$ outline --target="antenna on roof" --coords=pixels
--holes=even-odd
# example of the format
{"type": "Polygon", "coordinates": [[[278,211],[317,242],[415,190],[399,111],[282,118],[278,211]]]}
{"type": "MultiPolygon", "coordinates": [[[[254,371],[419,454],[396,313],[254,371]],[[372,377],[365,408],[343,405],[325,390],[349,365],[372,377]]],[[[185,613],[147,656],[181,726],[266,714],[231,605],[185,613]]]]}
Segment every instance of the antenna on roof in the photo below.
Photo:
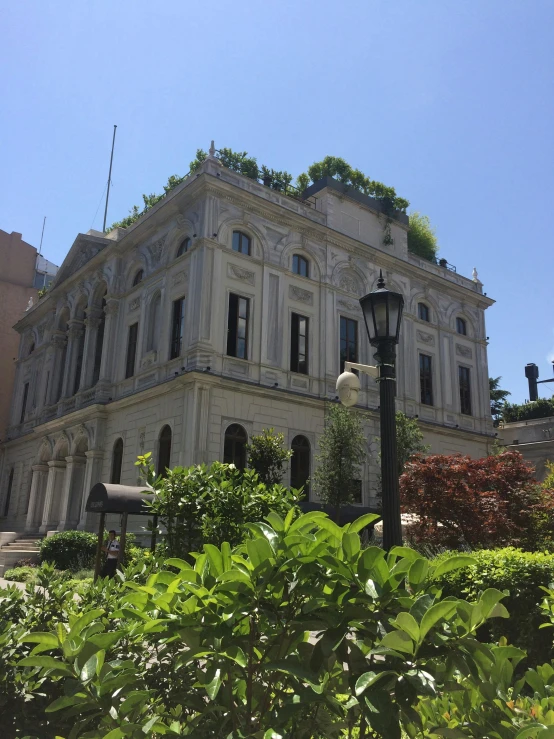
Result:
{"type": "Polygon", "coordinates": [[[42,249],[43,237],[45,228],[46,216],[44,216],[42,231],[41,236],[40,244],[38,252],[39,256],[40,255],[42,254],[42,249]]]}
{"type": "Polygon", "coordinates": [[[103,229],[104,234],[106,230],[106,222],[108,206],[110,189],[111,178],[113,158],[114,149],[116,132],[117,125],[114,125],[114,129],[113,136],[111,153],[108,178],[107,189],[105,210],[104,214],[103,229]]]}

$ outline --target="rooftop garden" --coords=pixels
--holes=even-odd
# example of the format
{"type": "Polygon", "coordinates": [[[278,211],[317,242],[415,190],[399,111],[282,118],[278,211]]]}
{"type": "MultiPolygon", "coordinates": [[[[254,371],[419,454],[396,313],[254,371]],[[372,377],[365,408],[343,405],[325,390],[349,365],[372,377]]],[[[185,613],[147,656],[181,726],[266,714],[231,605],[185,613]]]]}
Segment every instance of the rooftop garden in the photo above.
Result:
{"type": "Polygon", "coordinates": [[[545,398],[523,404],[518,404],[504,403],[502,410],[502,417],[505,423],[520,421],[538,419],[554,416],[554,397],[549,399],[545,398]]]}
{"type": "MultiPolygon", "coordinates": [[[[298,176],[293,184],[294,177],[288,172],[275,170],[264,165],[258,165],[257,158],[249,156],[247,152],[236,152],[229,148],[222,148],[215,153],[218,158],[225,167],[295,199],[304,200],[303,194],[309,186],[326,176],[330,176],[350,188],[380,201],[385,215],[383,245],[393,244],[390,230],[391,216],[396,209],[405,213],[410,204],[408,200],[398,196],[394,188],[372,179],[339,157],[327,156],[322,160],[314,163],[303,173],[298,176]]],[[[435,264],[439,245],[437,239],[428,217],[414,211],[409,216],[408,251],[435,264]]],[[[198,148],[195,159],[190,163],[190,172],[182,176],[172,175],[163,187],[164,193],[143,195],[143,208],[135,204],[125,218],[112,224],[107,230],[108,232],[115,228],[128,228],[176,187],[183,182],[188,175],[197,171],[208,156],[206,151],[198,148]]]]}

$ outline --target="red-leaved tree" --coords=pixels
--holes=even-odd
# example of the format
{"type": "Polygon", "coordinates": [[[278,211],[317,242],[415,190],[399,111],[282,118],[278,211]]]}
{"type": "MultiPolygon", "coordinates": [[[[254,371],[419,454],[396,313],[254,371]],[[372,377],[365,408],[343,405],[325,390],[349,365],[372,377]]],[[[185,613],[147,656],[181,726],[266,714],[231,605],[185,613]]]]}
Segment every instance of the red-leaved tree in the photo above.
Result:
{"type": "Polygon", "coordinates": [[[417,514],[417,519],[409,528],[409,536],[414,542],[453,547],[465,544],[475,547],[489,547],[510,545],[531,549],[543,546],[554,538],[554,490],[546,490],[540,487],[534,477],[534,468],[523,460],[518,451],[500,454],[478,459],[460,455],[433,455],[408,461],[400,481],[400,488],[403,512],[417,514]]]}

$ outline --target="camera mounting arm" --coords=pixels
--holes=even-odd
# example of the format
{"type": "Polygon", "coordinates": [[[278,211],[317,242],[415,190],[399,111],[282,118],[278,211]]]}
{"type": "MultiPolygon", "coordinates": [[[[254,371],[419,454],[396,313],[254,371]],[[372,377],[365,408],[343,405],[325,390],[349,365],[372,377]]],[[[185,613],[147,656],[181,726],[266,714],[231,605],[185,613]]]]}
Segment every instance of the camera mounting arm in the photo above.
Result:
{"type": "Polygon", "coordinates": [[[350,372],[355,369],[368,375],[375,378],[379,377],[379,371],[378,367],[374,366],[365,365],[351,362],[344,362],[344,372],[350,372]]]}

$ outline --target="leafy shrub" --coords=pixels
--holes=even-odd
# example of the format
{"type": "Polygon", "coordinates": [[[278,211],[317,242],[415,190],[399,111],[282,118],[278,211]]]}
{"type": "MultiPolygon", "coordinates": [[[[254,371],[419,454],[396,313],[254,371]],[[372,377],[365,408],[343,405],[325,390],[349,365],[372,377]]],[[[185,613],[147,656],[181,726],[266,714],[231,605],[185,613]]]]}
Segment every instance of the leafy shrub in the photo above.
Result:
{"type": "Polygon", "coordinates": [[[35,559],[27,558],[23,558],[16,561],[13,566],[14,568],[21,567],[29,567],[36,568],[40,565],[35,559]]]}
{"type": "Polygon", "coordinates": [[[500,591],[489,589],[473,604],[454,598],[444,601],[434,583],[444,573],[474,560],[458,555],[438,564],[429,562],[412,550],[400,547],[387,554],[377,547],[361,550],[359,532],[376,517],[368,515],[341,529],[320,512],[295,518],[292,510],[284,519],[270,512],[267,523],[249,525],[251,536],[233,552],[227,543],[218,548],[207,543],[191,564],[179,559],[168,559],[167,568],[150,576],[147,587],[107,591],[105,605],[91,609],[97,588],[91,587],[80,619],[66,619],[63,608],[49,628],[19,636],[19,645],[39,645],[35,652],[19,662],[15,669],[35,686],[26,695],[64,695],[49,706],[50,732],[62,735],[71,721],[71,736],[127,736],[133,738],[163,734],[218,738],[241,736],[240,727],[248,727],[249,737],[339,738],[343,730],[369,726],[373,736],[399,738],[402,726],[411,737],[418,733],[418,719],[413,707],[422,696],[444,690],[459,669],[480,678],[482,666],[489,663],[489,651],[475,639],[474,632],[487,618],[506,615],[500,591]]]}
{"type": "Polygon", "coordinates": [[[37,568],[26,566],[20,566],[5,571],[4,578],[9,581],[21,582],[22,583],[31,582],[35,580],[37,573],[37,568]]]}
{"type": "Polygon", "coordinates": [[[468,545],[472,547],[519,546],[528,549],[543,548],[553,541],[554,515],[554,491],[543,490],[534,479],[534,470],[518,452],[506,452],[479,459],[458,455],[434,455],[409,461],[400,480],[401,501],[404,511],[416,514],[418,518],[409,528],[409,535],[414,542],[455,548],[468,545]]]}
{"type": "Polygon", "coordinates": [[[185,556],[202,547],[203,543],[222,544],[225,540],[235,546],[242,540],[248,523],[263,520],[272,510],[284,516],[297,502],[296,493],[280,485],[263,485],[256,472],[249,469],[242,471],[231,465],[215,462],[210,466],[198,465],[187,468],[179,467],[169,470],[166,477],[156,479],[150,453],[139,457],[136,465],[140,467],[143,476],[156,490],[154,499],[151,505],[152,511],[158,515],[167,532],[166,538],[167,550],[171,556],[185,556]]]}
{"type": "Polygon", "coordinates": [[[408,251],[422,258],[435,263],[439,247],[438,246],[437,237],[428,217],[417,212],[412,212],[409,217],[408,246],[408,251]]]}
{"type": "Polygon", "coordinates": [[[279,484],[282,480],[284,473],[284,466],[292,456],[293,452],[284,447],[284,434],[275,432],[273,428],[263,429],[261,434],[252,436],[251,443],[247,445],[248,461],[248,466],[257,473],[261,482],[267,485],[279,484]]]}
{"type": "Polygon", "coordinates": [[[40,554],[42,562],[51,562],[57,569],[75,571],[85,568],[89,569],[94,567],[97,539],[95,534],[82,531],[63,531],[42,540],[40,554]]]}
{"type": "MultiPolygon", "coordinates": [[[[510,593],[503,602],[510,614],[510,620],[490,621],[480,635],[483,641],[497,641],[504,635],[510,643],[527,651],[530,665],[541,664],[544,659],[551,657],[552,633],[539,628],[545,619],[540,609],[545,595],[542,589],[554,582],[554,555],[542,552],[526,552],[509,547],[504,549],[476,551],[472,554],[477,564],[442,575],[437,581],[444,589],[442,594],[471,599],[477,598],[480,592],[492,587],[510,593]]],[[[437,564],[449,558],[452,553],[448,553],[437,558],[437,564]]]]}
{"type": "Polygon", "coordinates": [[[523,404],[517,404],[505,403],[502,408],[502,417],[505,422],[513,422],[517,421],[544,418],[554,416],[554,398],[547,399],[542,398],[535,401],[523,404]]]}

